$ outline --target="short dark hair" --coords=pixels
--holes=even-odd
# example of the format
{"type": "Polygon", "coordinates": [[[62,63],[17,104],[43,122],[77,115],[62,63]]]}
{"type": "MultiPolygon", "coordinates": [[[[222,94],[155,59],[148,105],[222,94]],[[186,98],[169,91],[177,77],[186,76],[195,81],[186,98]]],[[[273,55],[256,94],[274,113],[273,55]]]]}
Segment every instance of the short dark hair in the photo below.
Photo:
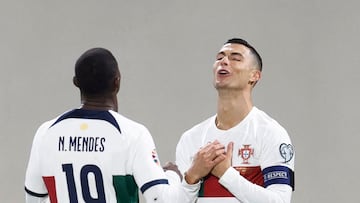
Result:
{"type": "Polygon", "coordinates": [[[118,67],[118,63],[113,55],[109,50],[102,48],[92,48],[83,53],[76,62],[75,67],[75,75],[77,82],[77,84],[81,92],[87,95],[95,95],[107,93],[107,92],[112,90],[112,84],[113,80],[116,76],[119,71],[118,67]]]}
{"type": "Polygon", "coordinates": [[[250,49],[251,53],[255,56],[256,61],[258,65],[259,70],[262,71],[262,59],[260,55],[253,46],[248,43],[247,41],[240,38],[232,38],[228,40],[223,44],[233,43],[236,44],[240,44],[245,46],[250,49]]]}

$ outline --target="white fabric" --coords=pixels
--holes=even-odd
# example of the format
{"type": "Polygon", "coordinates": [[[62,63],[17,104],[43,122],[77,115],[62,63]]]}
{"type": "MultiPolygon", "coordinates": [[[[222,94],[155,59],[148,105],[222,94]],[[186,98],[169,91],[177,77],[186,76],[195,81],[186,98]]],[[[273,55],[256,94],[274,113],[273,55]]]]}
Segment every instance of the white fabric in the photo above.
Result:
{"type": "Polygon", "coordinates": [[[33,196],[29,195],[31,194],[25,193],[25,199],[26,201],[24,202],[29,203],[48,203],[50,202],[48,198],[48,197],[41,198],[33,196]]]}
{"type": "MultiPolygon", "coordinates": [[[[229,168],[219,181],[228,190],[235,196],[229,202],[258,203],[276,202],[289,203],[291,198],[292,189],[289,185],[279,184],[273,184],[266,188],[254,184],[244,178],[234,168],[242,168],[258,167],[262,170],[268,167],[275,166],[285,166],[294,171],[294,161],[295,157],[292,153],[286,161],[279,149],[281,145],[285,143],[285,146],[292,146],[290,139],[285,129],[273,119],[263,112],[254,106],[250,113],[236,126],[228,130],[220,130],[216,127],[215,122],[216,115],[191,128],[182,135],[176,149],[176,163],[179,167],[180,171],[185,172],[191,165],[193,157],[200,148],[210,142],[218,140],[226,146],[230,142],[234,142],[232,162],[233,168],[229,168]],[[241,154],[244,150],[248,154],[241,154]]],[[[199,198],[198,202],[216,202],[210,198],[199,198]]]]}
{"type": "MultiPolygon", "coordinates": [[[[53,125],[58,118],[47,122],[40,126],[34,138],[28,166],[26,173],[25,184],[26,189],[37,194],[48,194],[48,189],[44,182],[43,177],[54,177],[57,197],[57,202],[69,202],[69,192],[68,179],[74,183],[77,191],[76,195],[79,202],[85,202],[82,192],[88,187],[89,195],[95,199],[98,194],[99,185],[103,185],[106,202],[111,203],[116,202],[116,197],[115,190],[113,186],[113,176],[133,176],[139,188],[152,181],[168,179],[161,167],[159,159],[156,153],[155,145],[149,132],[145,126],[128,119],[113,111],[108,111],[110,117],[115,118],[115,122],[120,126],[120,131],[110,122],[100,119],[68,118],[61,121],[53,125]]],[[[173,177],[171,187],[167,184],[160,184],[148,187],[144,194],[146,198],[147,202],[155,202],[152,198],[156,196],[157,202],[184,202],[179,198],[179,194],[187,200],[193,198],[197,191],[182,186],[179,180],[173,177]]],[[[38,202],[44,198],[33,198],[27,197],[27,203],[38,202]]]]}

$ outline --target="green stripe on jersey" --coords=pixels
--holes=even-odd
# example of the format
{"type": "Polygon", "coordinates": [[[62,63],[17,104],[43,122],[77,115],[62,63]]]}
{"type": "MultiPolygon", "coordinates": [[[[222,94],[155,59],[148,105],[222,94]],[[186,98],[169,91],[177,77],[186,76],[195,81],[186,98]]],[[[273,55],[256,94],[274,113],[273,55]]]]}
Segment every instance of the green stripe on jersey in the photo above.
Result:
{"type": "Polygon", "coordinates": [[[202,181],[198,195],[198,197],[204,197],[204,182],[202,181]]]}
{"type": "Polygon", "coordinates": [[[138,191],[138,187],[136,184],[134,177],[130,175],[125,175],[127,176],[113,176],[113,185],[115,189],[117,199],[117,203],[138,203],[139,201],[138,191]]]}

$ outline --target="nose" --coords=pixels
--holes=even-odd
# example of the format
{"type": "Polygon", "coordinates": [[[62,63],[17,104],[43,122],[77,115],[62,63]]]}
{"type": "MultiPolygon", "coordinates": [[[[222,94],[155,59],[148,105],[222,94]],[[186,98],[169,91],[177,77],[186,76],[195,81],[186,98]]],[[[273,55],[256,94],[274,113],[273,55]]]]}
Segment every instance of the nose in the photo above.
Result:
{"type": "Polygon", "coordinates": [[[229,64],[229,60],[228,56],[225,56],[221,59],[220,64],[223,65],[228,65],[229,64]]]}

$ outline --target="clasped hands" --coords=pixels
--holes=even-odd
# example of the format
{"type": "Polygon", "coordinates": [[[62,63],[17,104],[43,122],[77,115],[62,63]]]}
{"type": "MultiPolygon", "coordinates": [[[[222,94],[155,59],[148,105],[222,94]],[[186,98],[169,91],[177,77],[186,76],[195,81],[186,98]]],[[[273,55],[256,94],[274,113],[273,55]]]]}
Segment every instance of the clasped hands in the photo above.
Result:
{"type": "Polygon", "coordinates": [[[216,177],[220,178],[231,165],[233,148],[233,142],[230,142],[227,147],[227,149],[225,152],[225,146],[216,140],[213,142],[209,143],[198,151],[194,157],[192,165],[189,169],[185,174],[185,179],[188,184],[194,184],[200,181],[204,177],[210,173],[216,177]]]}

